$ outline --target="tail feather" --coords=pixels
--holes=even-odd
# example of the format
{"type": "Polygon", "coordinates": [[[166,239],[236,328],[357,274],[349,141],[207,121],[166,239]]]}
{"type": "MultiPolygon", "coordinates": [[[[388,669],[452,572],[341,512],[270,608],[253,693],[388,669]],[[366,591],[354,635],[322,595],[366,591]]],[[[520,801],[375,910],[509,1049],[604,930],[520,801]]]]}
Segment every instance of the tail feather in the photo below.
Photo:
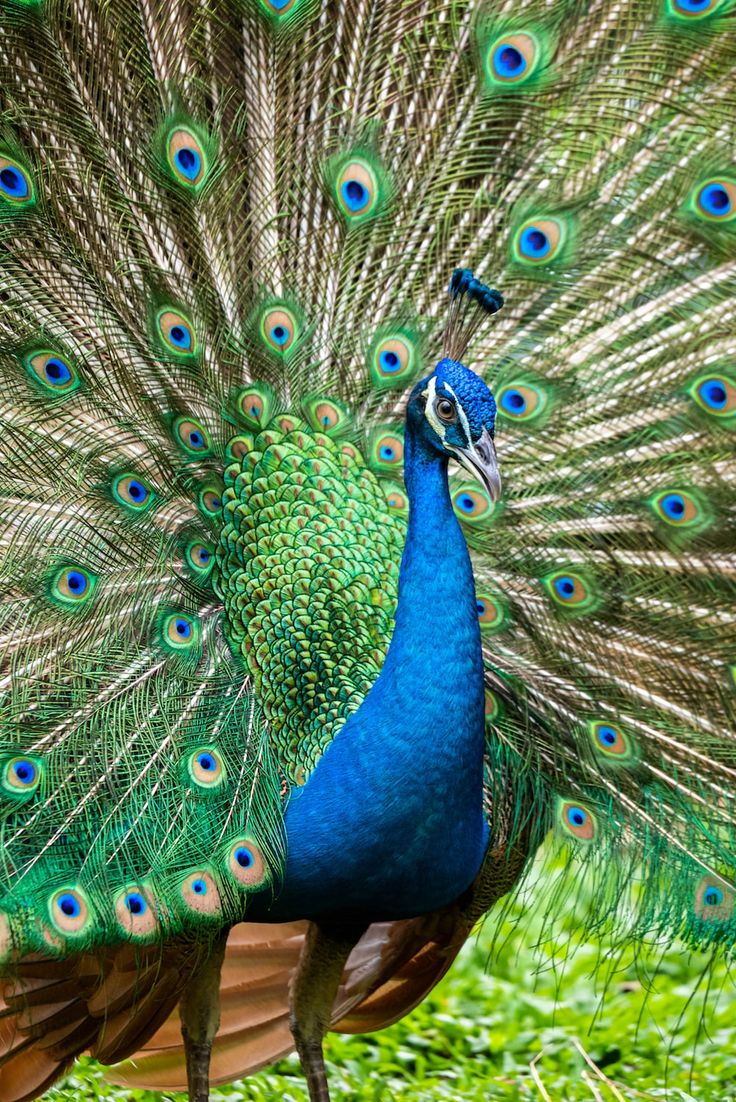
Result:
{"type": "MultiPolygon", "coordinates": [[[[8,967],[24,961],[4,1020],[5,1064],[9,1097],[21,1096],[23,1056],[36,1085],[70,1057],[60,1006],[80,1016],[79,1037],[113,1060],[158,1028],[159,1077],[173,1053],[179,941],[243,919],[250,889],[232,869],[232,848],[247,840],[275,891],[283,868],[282,775],[299,776],[297,761],[276,761],[262,702],[228,642],[221,595],[212,581],[225,474],[275,415],[304,416],[360,465],[359,445],[383,481],[387,503],[400,510],[400,460],[382,467],[376,441],[400,422],[406,388],[436,356],[449,272],[466,264],[502,288],[507,305],[492,331],[474,337],[467,354],[496,392],[505,500],[493,508],[453,473],[453,497],[473,555],[487,673],[489,820],[501,849],[538,841],[549,827],[597,872],[602,916],[629,918],[621,899],[638,898],[637,932],[683,933],[695,944],[732,943],[736,924],[736,830],[734,650],[734,378],[736,27],[734,0],[687,13],[680,0],[610,5],[585,0],[387,4],[305,0],[278,18],[261,2],[50,0],[6,6],[0,38],[0,157],[28,187],[21,204],[0,195],[0,445],[4,462],[0,498],[0,766],[23,754],[39,784],[32,802],[3,794],[3,929],[8,967]],[[216,790],[197,783],[196,762],[215,736],[225,782],[216,790]],[[366,180],[366,210],[346,209],[340,184],[348,168],[366,180]],[[59,894],[71,894],[87,916],[82,934],[49,909],[59,894]],[[149,928],[123,911],[133,889],[166,950],[148,953],[149,928]],[[29,953],[73,951],[73,963],[29,964],[29,953]],[[289,347],[274,347],[265,321],[275,312],[289,347]],[[315,396],[328,396],[335,423],[315,418],[315,396]],[[186,134],[189,169],[175,161],[180,135],[186,134]]],[[[441,975],[466,927],[450,919],[376,927],[350,964],[336,1013],[351,1028],[393,1019],[441,975]]],[[[301,934],[255,932],[225,964],[226,1070],[286,1045],[283,991],[301,934]],[[240,991],[241,967],[264,986],[240,991]]],[[[389,618],[396,585],[386,580],[383,612],[389,618]]]]}

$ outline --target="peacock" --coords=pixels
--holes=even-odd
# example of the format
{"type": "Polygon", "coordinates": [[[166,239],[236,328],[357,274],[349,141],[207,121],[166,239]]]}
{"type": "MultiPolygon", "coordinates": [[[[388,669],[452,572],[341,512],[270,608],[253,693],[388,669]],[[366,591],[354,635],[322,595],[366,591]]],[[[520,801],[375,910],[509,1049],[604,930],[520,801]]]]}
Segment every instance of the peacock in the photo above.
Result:
{"type": "Polygon", "coordinates": [[[122,1084],[188,1088],[191,1102],[206,1102],[210,1088],[297,1048],[313,1102],[329,1099],[321,1042],[327,1030],[381,1029],[417,1004],[447,969],[478,919],[516,887],[545,839],[571,870],[539,903],[552,923],[584,867],[596,887],[594,925],[624,939],[660,937],[728,953],[736,935],[736,554],[733,543],[736,472],[736,5],[733,0],[193,0],[0,0],[0,812],[1,1100],[37,1098],[87,1050],[122,1084]]]}

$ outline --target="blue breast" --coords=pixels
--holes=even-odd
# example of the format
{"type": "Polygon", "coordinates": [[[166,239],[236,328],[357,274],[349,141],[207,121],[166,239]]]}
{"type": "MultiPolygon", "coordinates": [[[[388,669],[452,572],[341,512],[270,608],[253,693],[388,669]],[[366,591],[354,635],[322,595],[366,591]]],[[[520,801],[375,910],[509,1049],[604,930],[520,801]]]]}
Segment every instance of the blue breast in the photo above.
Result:
{"type": "Polygon", "coordinates": [[[483,668],[473,576],[465,541],[450,504],[445,459],[436,455],[428,456],[408,446],[405,471],[410,499],[410,521],[401,570],[395,631],[382,672],[360,708],[344,725],[304,786],[291,798],[286,815],[288,853],[284,884],[268,915],[277,920],[335,912],[352,912],[372,920],[413,915],[437,908],[457,898],[475,878],[483,856],[488,832],[482,809],[484,725],[483,668]]]}

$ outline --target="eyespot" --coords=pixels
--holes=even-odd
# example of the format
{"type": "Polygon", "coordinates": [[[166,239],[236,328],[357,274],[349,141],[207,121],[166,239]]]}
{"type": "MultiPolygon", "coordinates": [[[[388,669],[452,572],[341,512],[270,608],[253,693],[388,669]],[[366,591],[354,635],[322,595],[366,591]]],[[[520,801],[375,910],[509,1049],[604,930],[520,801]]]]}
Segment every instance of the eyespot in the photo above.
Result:
{"type": "Polygon", "coordinates": [[[314,429],[329,435],[337,434],[348,425],[349,419],[346,409],[334,400],[317,396],[313,396],[304,400],[302,406],[305,417],[308,422],[314,429]]]}
{"type": "Polygon", "coordinates": [[[696,214],[709,221],[726,222],[731,221],[736,215],[736,181],[724,178],[710,180],[699,185],[694,194],[693,201],[693,208],[696,214]]]}
{"type": "Polygon", "coordinates": [[[484,690],[484,710],[485,720],[492,723],[498,718],[502,710],[501,702],[495,693],[488,689],[484,690]]]}
{"type": "Polygon", "coordinates": [[[363,219],[376,212],[379,199],[379,184],[376,174],[365,160],[355,159],[348,162],[339,174],[337,182],[337,196],[339,207],[347,218],[352,221],[363,219]]]}
{"type": "Polygon", "coordinates": [[[195,189],[204,181],[207,170],[207,160],[202,146],[195,134],[184,128],[178,128],[169,135],[168,142],[168,161],[175,178],[180,183],[187,187],[195,189]]]}
{"type": "Polygon", "coordinates": [[[269,387],[258,385],[253,385],[240,392],[237,401],[237,405],[239,413],[251,428],[260,429],[270,420],[273,406],[273,395],[269,387]]]}
{"type": "Polygon", "coordinates": [[[695,891],[694,908],[696,915],[701,919],[714,922],[725,922],[731,920],[734,914],[734,904],[736,897],[733,890],[723,881],[716,878],[711,874],[706,874],[699,883],[695,891]]]}
{"type": "Polygon", "coordinates": [[[392,483],[386,482],[383,487],[386,498],[387,505],[391,511],[403,516],[408,515],[408,500],[404,490],[398,483],[392,483]]]}
{"type": "Polygon", "coordinates": [[[261,2],[268,13],[278,18],[286,15],[294,9],[299,0],[261,0],[261,2]]]}
{"type": "Polygon", "coordinates": [[[493,82],[499,82],[506,85],[524,83],[533,75],[537,67],[539,58],[539,49],[531,35],[524,33],[501,37],[493,43],[488,54],[488,71],[493,82]]]}
{"type": "Polygon", "coordinates": [[[630,762],[634,756],[634,745],[630,737],[620,726],[607,722],[592,722],[589,726],[589,731],[595,750],[607,758],[615,759],[621,764],[630,762]]]}
{"type": "Polygon", "coordinates": [[[553,600],[561,606],[573,608],[579,611],[592,607],[595,597],[594,592],[589,582],[581,576],[572,572],[560,571],[549,575],[542,580],[553,600]]]}
{"type": "Polygon", "coordinates": [[[721,5],[721,0],[667,0],[667,8],[669,13],[679,18],[690,20],[702,18],[713,14],[721,5]]]}
{"type": "Polygon", "coordinates": [[[0,198],[9,204],[16,206],[28,205],[34,201],[35,196],[33,184],[31,178],[25,169],[17,162],[4,155],[0,155],[0,198]]]}
{"type": "Polygon", "coordinates": [[[651,505],[659,519],[672,526],[687,528],[702,523],[705,518],[703,510],[693,496],[683,490],[674,489],[662,492],[652,499],[651,505]]]}
{"type": "Polygon", "coordinates": [[[126,473],[115,478],[113,482],[113,495],[120,504],[137,512],[144,511],[152,505],[154,500],[154,494],[149,484],[142,478],[136,475],[126,473]]]}
{"type": "Polygon", "coordinates": [[[380,429],[371,435],[369,455],[371,467],[378,472],[394,472],[401,469],[404,457],[404,444],[401,434],[393,429],[380,429]]]}
{"type": "Polygon", "coordinates": [[[200,787],[211,788],[219,787],[225,781],[225,772],[221,757],[216,751],[210,748],[200,748],[191,755],[188,766],[191,779],[200,787]]]}
{"type": "Polygon", "coordinates": [[[52,584],[52,596],[64,604],[71,606],[84,604],[90,599],[93,593],[97,578],[90,572],[78,566],[67,566],[57,573],[52,584]]]}
{"type": "Polygon", "coordinates": [[[556,219],[541,218],[526,221],[514,235],[512,248],[514,259],[525,264],[542,265],[551,262],[560,252],[566,236],[564,223],[556,219]]]}
{"type": "Polygon", "coordinates": [[[505,604],[497,598],[484,593],[479,593],[476,598],[476,605],[481,633],[489,633],[497,631],[506,625],[507,609],[505,604]]]}
{"type": "Polygon", "coordinates": [[[199,625],[193,618],[180,613],[168,615],[164,620],[163,633],[164,641],[170,646],[178,650],[187,650],[197,645],[199,641],[199,625]]]}
{"type": "Polygon", "coordinates": [[[222,908],[219,890],[214,878],[208,870],[196,870],[187,874],[181,884],[181,898],[188,909],[205,916],[216,916],[220,914],[222,908]]]}
{"type": "Polygon", "coordinates": [[[38,383],[46,390],[59,395],[67,394],[77,389],[80,384],[79,376],[75,368],[68,359],[48,350],[43,350],[24,356],[25,365],[33,380],[38,383]]]}
{"type": "Polygon", "coordinates": [[[268,875],[265,863],[259,847],[251,839],[241,838],[229,847],[227,861],[227,868],[231,876],[241,885],[247,887],[255,887],[259,886],[267,881],[268,875]]]}
{"type": "Polygon", "coordinates": [[[192,356],[198,351],[196,337],[192,324],[183,314],[168,308],[159,312],[156,319],[159,334],[166,347],[174,353],[181,356],[192,356]]]}
{"type": "Polygon", "coordinates": [[[129,937],[135,940],[148,939],[153,937],[157,934],[159,926],[159,920],[149,892],[145,889],[136,885],[124,889],[116,896],[114,907],[117,920],[120,926],[129,937]]]}
{"type": "Polygon", "coordinates": [[[208,487],[199,492],[199,507],[204,514],[209,517],[218,517],[221,513],[223,505],[222,495],[222,491],[211,487],[208,487]]]}
{"type": "Polygon", "coordinates": [[[297,430],[300,424],[297,418],[285,415],[278,418],[278,426],[281,432],[286,435],[297,430]]]}
{"type": "Polygon", "coordinates": [[[185,556],[187,564],[196,571],[198,575],[208,574],[214,563],[215,557],[213,548],[205,542],[197,540],[188,544],[186,549],[185,556]]]}
{"type": "Polygon", "coordinates": [[[528,421],[538,416],[544,411],[547,404],[547,395],[540,387],[522,383],[511,383],[501,388],[497,395],[497,405],[500,413],[504,416],[517,421],[528,421]]]}
{"type": "Polygon", "coordinates": [[[187,416],[183,416],[176,419],[174,423],[174,436],[186,451],[194,455],[202,455],[210,450],[210,440],[207,432],[199,422],[187,416]]]}
{"type": "Polygon", "coordinates": [[[85,896],[78,888],[66,888],[53,893],[49,901],[49,912],[52,924],[56,930],[68,937],[83,935],[91,924],[91,913],[89,905],[85,896]]]}
{"type": "Polygon", "coordinates": [[[12,758],[4,764],[2,775],[2,785],[6,793],[16,798],[25,798],[31,796],[39,787],[41,776],[41,768],[39,762],[30,757],[20,755],[12,758]]]}
{"type": "Polygon", "coordinates": [[[736,382],[727,376],[719,374],[702,376],[695,380],[690,389],[690,394],[696,402],[705,412],[718,417],[728,417],[736,413],[736,382]]]}
{"type": "Polygon", "coordinates": [[[488,521],[494,513],[494,505],[489,496],[483,489],[472,484],[464,484],[452,493],[452,503],[455,514],[462,522],[474,525],[488,521]]]}
{"type": "Polygon", "coordinates": [[[285,353],[291,348],[297,337],[297,323],[293,314],[283,307],[276,309],[271,309],[265,312],[262,318],[260,327],[262,336],[267,345],[273,350],[280,353],[285,353]]]}
{"type": "Polygon", "coordinates": [[[579,802],[567,801],[561,801],[558,816],[563,829],[580,841],[590,842],[594,837],[597,827],[595,818],[590,810],[579,802]]]}
{"type": "Polygon", "coordinates": [[[370,370],[375,383],[381,388],[401,386],[415,373],[418,360],[415,341],[406,334],[392,333],[382,337],[372,350],[369,361],[370,370]]]}

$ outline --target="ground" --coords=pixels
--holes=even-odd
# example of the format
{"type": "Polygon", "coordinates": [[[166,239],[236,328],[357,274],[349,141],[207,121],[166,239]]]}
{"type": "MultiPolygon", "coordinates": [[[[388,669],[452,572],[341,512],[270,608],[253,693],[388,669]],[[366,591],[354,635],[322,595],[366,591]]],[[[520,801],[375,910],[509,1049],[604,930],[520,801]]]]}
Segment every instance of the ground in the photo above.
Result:
{"type": "MultiPolygon", "coordinates": [[[[681,947],[651,948],[646,954],[612,954],[609,947],[590,940],[568,952],[577,925],[574,912],[566,916],[554,938],[547,937],[534,949],[540,926],[528,920],[519,903],[500,921],[487,921],[448,976],[423,1005],[391,1029],[366,1037],[330,1036],[327,1047],[333,1102],[480,1102],[535,1099],[539,1102],[595,1102],[667,1098],[673,1102],[736,1102],[736,986],[725,963],[707,968],[708,960],[681,947]],[[607,983],[590,977],[602,955],[612,970],[607,983]],[[585,1052],[600,1070],[598,1074],[585,1062],[585,1052]]],[[[309,1102],[295,1057],[269,1071],[212,1092],[212,1102],[309,1102]]],[[[85,1060],[67,1081],[46,1096],[47,1102],[168,1102],[184,1096],[141,1091],[127,1092],[105,1083],[97,1066],[85,1060]]]]}

